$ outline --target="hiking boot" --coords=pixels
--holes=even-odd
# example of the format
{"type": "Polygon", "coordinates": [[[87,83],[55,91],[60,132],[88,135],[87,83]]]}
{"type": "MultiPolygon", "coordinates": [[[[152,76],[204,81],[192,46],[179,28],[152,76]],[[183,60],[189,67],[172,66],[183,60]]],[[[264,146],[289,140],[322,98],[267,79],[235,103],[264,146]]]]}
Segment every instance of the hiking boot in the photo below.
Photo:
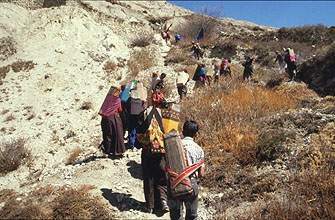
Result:
{"type": "Polygon", "coordinates": [[[161,203],[162,207],[162,210],[165,211],[169,211],[169,208],[167,202],[168,201],[162,200],[162,205],[161,203]]]}

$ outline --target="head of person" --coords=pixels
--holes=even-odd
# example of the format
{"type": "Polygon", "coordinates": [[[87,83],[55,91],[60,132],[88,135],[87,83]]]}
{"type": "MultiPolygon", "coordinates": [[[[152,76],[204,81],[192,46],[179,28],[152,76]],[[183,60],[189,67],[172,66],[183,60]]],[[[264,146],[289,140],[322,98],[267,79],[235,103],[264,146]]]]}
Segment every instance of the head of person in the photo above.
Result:
{"type": "Polygon", "coordinates": [[[183,132],[182,132],[184,137],[192,137],[192,138],[196,136],[196,135],[199,130],[199,126],[196,121],[191,120],[189,120],[185,122],[183,126],[183,132]]]}
{"type": "Polygon", "coordinates": [[[231,59],[228,59],[228,62],[231,63],[231,59]]]}
{"type": "Polygon", "coordinates": [[[160,76],[160,79],[164,79],[166,76],[165,72],[164,74],[163,72],[160,76]]]}
{"type": "Polygon", "coordinates": [[[123,91],[126,87],[126,85],[121,85],[121,91],[123,91]]]}
{"type": "Polygon", "coordinates": [[[188,73],[187,69],[184,69],[183,72],[188,73]]]}
{"type": "Polygon", "coordinates": [[[120,92],[120,88],[118,86],[112,85],[109,90],[108,94],[111,95],[118,96],[120,92]]]}
{"type": "Polygon", "coordinates": [[[192,41],[192,45],[196,44],[195,43],[195,41],[192,41]]]}
{"type": "Polygon", "coordinates": [[[152,77],[158,77],[158,73],[157,72],[153,72],[152,75],[152,77]]]}

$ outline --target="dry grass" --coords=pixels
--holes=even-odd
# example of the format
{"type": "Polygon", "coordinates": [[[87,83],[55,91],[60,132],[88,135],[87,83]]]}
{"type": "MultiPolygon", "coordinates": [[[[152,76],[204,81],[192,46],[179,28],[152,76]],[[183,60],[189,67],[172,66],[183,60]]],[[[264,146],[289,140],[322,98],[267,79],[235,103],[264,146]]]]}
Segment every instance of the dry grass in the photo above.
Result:
{"type": "Polygon", "coordinates": [[[240,215],[234,216],[238,219],[273,220],[273,219],[292,220],[318,219],[322,220],[335,219],[335,180],[334,169],[326,165],[327,166],[320,167],[316,172],[312,170],[307,170],[300,173],[293,173],[290,178],[290,182],[285,189],[285,193],[282,198],[276,198],[271,196],[264,199],[265,205],[257,209],[253,209],[240,215]]]}
{"type": "Polygon", "coordinates": [[[77,188],[73,188],[65,186],[59,187],[55,187],[48,185],[50,186],[43,187],[29,193],[28,197],[21,195],[21,196],[14,192],[9,192],[16,196],[9,195],[8,190],[0,192],[0,197],[5,204],[1,209],[0,216],[1,219],[108,219],[115,218],[114,214],[109,213],[107,209],[99,202],[98,198],[92,196],[89,192],[94,187],[86,185],[83,185],[77,188]],[[23,200],[20,201],[15,200],[18,196],[23,200]]]}
{"type": "Polygon", "coordinates": [[[136,50],[132,53],[130,58],[128,61],[128,66],[130,73],[127,77],[129,79],[133,78],[138,75],[138,74],[140,71],[148,69],[156,65],[156,62],[155,53],[153,50],[153,48],[149,48],[147,47],[140,50],[136,50]]]}
{"type": "Polygon", "coordinates": [[[67,159],[67,164],[74,164],[77,158],[80,154],[81,153],[83,152],[83,149],[79,147],[77,147],[71,151],[70,154],[67,159]]]}
{"type": "Polygon", "coordinates": [[[32,68],[33,69],[36,64],[32,61],[27,61],[19,60],[15,62],[14,62],[11,66],[14,72],[18,72],[23,71],[29,72],[32,68]]]}
{"type": "Polygon", "coordinates": [[[116,70],[117,66],[113,60],[111,60],[107,61],[104,65],[103,70],[107,72],[107,73],[111,73],[111,72],[116,70]]]}
{"type": "Polygon", "coordinates": [[[25,147],[25,139],[21,138],[19,139],[18,139],[6,142],[2,142],[0,148],[0,173],[3,174],[13,171],[19,168],[20,165],[23,164],[31,159],[31,154],[29,150],[25,147]]]}
{"type": "MultiPolygon", "coordinates": [[[[15,44],[16,44],[15,40],[11,37],[7,37],[5,38],[1,38],[0,41],[0,59],[1,61],[5,60],[9,57],[16,53],[16,49],[15,44]]],[[[1,70],[0,72],[1,74],[1,70]]]]}
{"type": "Polygon", "coordinates": [[[3,121],[6,122],[7,122],[15,120],[15,118],[12,114],[8,116],[7,116],[5,120],[3,121]]]}
{"type": "Polygon", "coordinates": [[[7,109],[5,109],[0,113],[3,115],[9,112],[11,110],[7,109]]]}
{"type": "Polygon", "coordinates": [[[7,75],[8,72],[10,72],[10,65],[6,65],[8,66],[4,66],[0,67],[0,81],[2,84],[2,79],[4,79],[7,75]]]}
{"type": "Polygon", "coordinates": [[[197,141],[202,146],[206,153],[210,164],[218,166],[238,163],[243,165],[252,164],[257,164],[261,162],[259,143],[260,139],[259,132],[256,128],[256,120],[275,113],[284,111],[297,106],[298,100],[290,94],[277,90],[254,86],[247,84],[241,84],[237,79],[221,81],[213,87],[206,88],[196,91],[193,98],[183,101],[181,116],[181,121],[185,121],[191,119],[197,120],[201,129],[197,141]],[[228,158],[227,153],[230,155],[228,158]]]}
{"type": "Polygon", "coordinates": [[[139,34],[132,40],[131,45],[133,47],[145,47],[151,44],[152,44],[153,40],[152,39],[152,35],[143,34],[139,34]]]}

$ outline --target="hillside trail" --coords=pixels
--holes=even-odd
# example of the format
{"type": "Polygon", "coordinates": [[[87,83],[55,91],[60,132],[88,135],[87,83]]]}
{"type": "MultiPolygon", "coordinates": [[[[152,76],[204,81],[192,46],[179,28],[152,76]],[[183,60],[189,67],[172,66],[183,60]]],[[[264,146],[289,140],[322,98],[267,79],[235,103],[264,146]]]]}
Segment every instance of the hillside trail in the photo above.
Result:
{"type": "MultiPolygon", "coordinates": [[[[95,21],[88,12],[76,6],[70,6],[53,9],[44,9],[33,11],[29,11],[11,4],[2,4],[1,24],[6,27],[1,36],[13,36],[17,46],[17,52],[2,64],[9,65],[18,60],[27,61],[32,60],[35,64],[34,68],[29,71],[10,72],[3,84],[2,102],[0,107],[9,111],[1,115],[1,121],[5,121],[6,117],[12,115],[15,120],[8,121],[3,125],[6,131],[2,140],[23,136],[27,140],[26,146],[30,148],[34,159],[29,166],[22,166],[16,171],[0,177],[0,189],[13,189],[23,194],[28,195],[32,191],[47,185],[59,186],[66,185],[77,187],[84,184],[91,185],[96,188],[91,191],[117,218],[130,219],[169,219],[169,213],[148,214],[143,211],[145,206],[141,168],[141,150],[127,151],[123,158],[116,159],[104,158],[98,147],[102,139],[100,124],[101,119],[97,114],[105,95],[107,80],[102,68],[103,62],[119,58],[128,59],[131,52],[122,39],[116,34],[111,33],[108,28],[95,21]],[[74,164],[67,164],[66,160],[74,149],[81,148],[81,153],[74,164]],[[109,45],[114,44],[107,53],[102,43],[107,35],[109,45]],[[88,102],[91,107],[83,110],[82,105],[88,102]]],[[[161,71],[172,72],[173,68],[164,65],[165,57],[171,48],[163,45],[159,48],[161,56],[157,58],[157,69],[161,71]]],[[[200,198],[199,209],[199,219],[212,219],[213,210],[205,206],[204,200],[200,198]]],[[[127,71],[122,69],[107,76],[116,79],[127,71]]],[[[149,79],[152,69],[142,73],[142,79],[149,79]]],[[[200,187],[200,197],[208,191],[200,187]]],[[[167,80],[176,81],[172,77],[167,80]]]]}
{"type": "MultiPolygon", "coordinates": [[[[54,185],[62,178],[65,184],[73,186],[78,186],[84,184],[92,185],[96,188],[90,192],[95,196],[101,200],[106,206],[117,218],[134,219],[169,219],[169,212],[163,212],[159,211],[152,214],[145,213],[145,200],[144,195],[141,162],[141,149],[127,150],[122,158],[105,158],[100,150],[98,150],[97,145],[88,147],[78,158],[82,160],[78,160],[72,165],[65,165],[52,170],[50,174],[44,177],[43,184],[50,184],[54,185]]],[[[198,214],[200,219],[212,219],[215,212],[204,204],[202,193],[208,194],[207,190],[200,187],[200,198],[198,214]]],[[[163,63],[166,55],[172,47],[164,45],[161,49],[162,58],[156,59],[163,63]]]]}

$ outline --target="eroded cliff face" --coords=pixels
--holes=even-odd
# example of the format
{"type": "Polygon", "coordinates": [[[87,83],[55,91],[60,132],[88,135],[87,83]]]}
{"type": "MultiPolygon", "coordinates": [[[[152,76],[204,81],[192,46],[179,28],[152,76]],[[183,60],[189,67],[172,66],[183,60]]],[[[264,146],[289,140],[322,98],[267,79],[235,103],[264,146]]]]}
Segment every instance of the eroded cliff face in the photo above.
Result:
{"type": "Polygon", "coordinates": [[[334,96],[335,94],[335,48],[334,44],[329,47],[323,55],[321,54],[318,56],[307,61],[301,65],[297,74],[297,78],[303,81],[308,84],[310,88],[314,90],[319,94],[323,96],[329,95],[334,96]]]}

